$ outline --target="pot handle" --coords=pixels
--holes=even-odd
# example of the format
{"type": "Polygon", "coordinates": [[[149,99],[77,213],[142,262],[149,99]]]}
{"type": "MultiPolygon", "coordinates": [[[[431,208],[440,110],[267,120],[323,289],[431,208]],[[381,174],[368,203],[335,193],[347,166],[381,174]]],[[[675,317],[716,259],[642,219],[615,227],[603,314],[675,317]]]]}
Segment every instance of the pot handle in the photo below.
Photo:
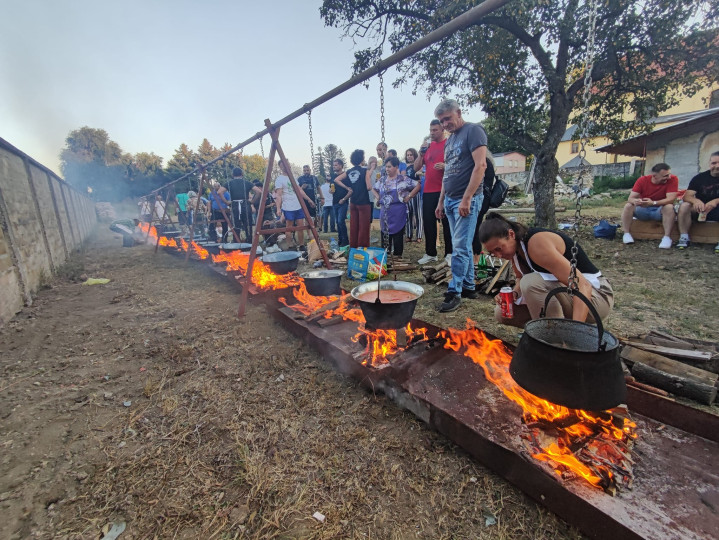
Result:
{"type": "MultiPolygon", "coordinates": [[[[603,323],[597,311],[587,298],[587,297],[577,290],[573,290],[570,294],[576,296],[585,303],[597,324],[598,332],[598,351],[604,351],[607,345],[602,343],[604,331],[603,323]]],[[[567,292],[568,291],[567,287],[559,287],[550,291],[546,296],[544,305],[540,313],[540,318],[544,318],[550,300],[559,293],[567,292]]]]}

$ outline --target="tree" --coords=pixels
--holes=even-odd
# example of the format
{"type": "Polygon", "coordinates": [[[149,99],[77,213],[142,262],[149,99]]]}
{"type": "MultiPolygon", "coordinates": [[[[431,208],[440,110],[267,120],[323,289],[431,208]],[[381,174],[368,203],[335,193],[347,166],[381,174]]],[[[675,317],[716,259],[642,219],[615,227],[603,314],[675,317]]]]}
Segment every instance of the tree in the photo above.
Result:
{"type": "Polygon", "coordinates": [[[320,147],[324,161],[325,162],[330,173],[332,170],[332,164],[335,159],[342,159],[346,166],[346,160],[343,152],[337,145],[329,143],[324,148],[320,147]]]}
{"type": "Polygon", "coordinates": [[[267,164],[267,160],[260,155],[256,154],[250,155],[243,155],[241,167],[242,166],[244,170],[246,178],[251,181],[254,180],[259,180],[260,182],[264,182],[265,178],[267,164]]]}
{"type": "MultiPolygon", "coordinates": [[[[588,30],[588,3],[580,0],[515,0],[474,25],[418,53],[398,66],[401,76],[394,86],[400,86],[403,79],[414,80],[414,90],[423,89],[429,94],[447,95],[458,90],[457,100],[466,105],[480,104],[505,135],[536,156],[535,205],[537,226],[555,226],[553,190],[558,168],[555,152],[572,115],[581,105],[584,82],[583,59],[586,53],[588,30]]],[[[677,103],[682,94],[693,95],[699,88],[719,79],[719,63],[716,59],[717,27],[717,0],[598,0],[595,63],[591,74],[595,85],[589,124],[594,133],[605,133],[615,140],[648,128],[646,120],[677,103]]],[[[373,40],[375,46],[355,52],[354,71],[361,71],[379,60],[386,43],[394,52],[425,35],[481,1],[419,0],[410,3],[400,0],[324,0],[320,12],[326,25],[342,28],[348,37],[373,40]]]]}
{"type": "Polygon", "coordinates": [[[183,142],[175,151],[172,158],[168,162],[165,170],[166,174],[170,180],[173,180],[188,173],[193,170],[198,159],[197,155],[183,142]]]}
{"type": "Polygon", "coordinates": [[[80,191],[92,193],[97,200],[118,200],[127,194],[127,168],[128,158],[124,158],[122,150],[118,144],[110,139],[108,134],[105,130],[92,128],[85,126],[79,129],[71,131],[67,137],[65,146],[60,155],[61,160],[60,167],[65,179],[80,191]]]}
{"type": "Polygon", "coordinates": [[[313,157],[313,171],[315,171],[318,178],[322,179],[323,181],[327,181],[328,177],[327,170],[327,166],[321,145],[313,157]]]}

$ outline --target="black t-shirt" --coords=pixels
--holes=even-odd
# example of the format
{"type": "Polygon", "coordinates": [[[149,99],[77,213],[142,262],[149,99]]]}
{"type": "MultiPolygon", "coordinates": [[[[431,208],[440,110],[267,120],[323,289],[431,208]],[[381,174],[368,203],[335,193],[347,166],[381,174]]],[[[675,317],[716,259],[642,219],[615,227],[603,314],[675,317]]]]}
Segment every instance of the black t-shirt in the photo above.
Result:
{"type": "MultiPolygon", "coordinates": [[[[528,233],[523,240],[525,246],[528,246],[530,240],[533,235],[540,232],[550,232],[556,234],[561,237],[565,245],[565,250],[563,254],[566,259],[570,261],[572,257],[571,253],[571,249],[574,243],[573,239],[563,233],[542,228],[530,227],[528,233]]],[[[599,272],[597,268],[588,257],[581,246],[577,245],[578,250],[577,255],[577,269],[584,274],[595,274],[599,272]]],[[[534,260],[529,260],[536,271],[546,273],[552,273],[538,265],[534,260]]]]}
{"type": "Polygon", "coordinates": [[[317,177],[312,175],[301,175],[297,180],[299,185],[313,202],[316,200],[316,191],[319,187],[319,183],[317,177]],[[305,186],[310,186],[306,188],[305,186]]]}
{"type": "Polygon", "coordinates": [[[234,178],[229,181],[229,189],[232,200],[247,200],[254,186],[252,183],[242,178],[234,178]]]}
{"type": "Polygon", "coordinates": [[[719,198],[719,177],[711,176],[710,171],[704,171],[704,172],[697,174],[690,182],[687,189],[696,192],[696,198],[705,203],[717,198],[719,198]]]}
{"type": "Polygon", "coordinates": [[[330,180],[330,190],[333,194],[333,205],[338,205],[340,200],[346,197],[348,191],[344,188],[335,183],[335,179],[339,174],[332,173],[330,180]]]}
{"type": "Polygon", "coordinates": [[[367,205],[371,204],[368,191],[366,185],[366,177],[367,169],[360,166],[356,166],[348,170],[346,179],[343,183],[352,188],[352,194],[350,198],[351,203],[357,205],[367,205]]]}

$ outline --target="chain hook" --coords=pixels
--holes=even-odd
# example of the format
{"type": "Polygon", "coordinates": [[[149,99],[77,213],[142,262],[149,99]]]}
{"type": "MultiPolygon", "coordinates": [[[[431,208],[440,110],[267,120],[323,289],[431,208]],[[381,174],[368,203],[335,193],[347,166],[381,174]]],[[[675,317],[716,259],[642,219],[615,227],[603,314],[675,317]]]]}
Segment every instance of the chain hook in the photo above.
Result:
{"type": "Polygon", "coordinates": [[[575,220],[573,228],[573,243],[571,251],[570,273],[568,279],[568,293],[571,294],[578,289],[577,272],[578,237],[581,214],[582,200],[584,188],[584,177],[591,172],[591,166],[586,160],[586,146],[589,141],[589,106],[592,90],[592,74],[595,57],[595,43],[597,12],[597,5],[596,0],[589,0],[589,27],[585,63],[585,72],[582,110],[580,116],[579,128],[581,133],[579,157],[581,167],[577,183],[575,214],[575,220]]]}

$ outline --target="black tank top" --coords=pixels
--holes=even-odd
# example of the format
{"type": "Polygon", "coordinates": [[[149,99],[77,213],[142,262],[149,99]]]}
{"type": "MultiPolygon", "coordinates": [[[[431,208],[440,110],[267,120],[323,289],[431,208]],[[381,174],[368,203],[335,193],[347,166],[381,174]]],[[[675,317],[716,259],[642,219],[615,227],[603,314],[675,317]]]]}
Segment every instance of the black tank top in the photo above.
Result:
{"type": "MultiPolygon", "coordinates": [[[[573,245],[573,240],[562,232],[554,231],[542,228],[529,228],[529,231],[523,240],[524,245],[528,246],[530,240],[533,235],[540,232],[550,232],[561,237],[565,245],[565,249],[563,255],[568,261],[571,261],[571,249],[573,245]]],[[[588,257],[578,243],[577,262],[577,269],[584,274],[595,274],[600,272],[588,257]]],[[[530,258],[531,265],[536,271],[546,273],[552,273],[539,265],[530,258]]],[[[529,255],[527,250],[527,257],[529,255]]]]}

